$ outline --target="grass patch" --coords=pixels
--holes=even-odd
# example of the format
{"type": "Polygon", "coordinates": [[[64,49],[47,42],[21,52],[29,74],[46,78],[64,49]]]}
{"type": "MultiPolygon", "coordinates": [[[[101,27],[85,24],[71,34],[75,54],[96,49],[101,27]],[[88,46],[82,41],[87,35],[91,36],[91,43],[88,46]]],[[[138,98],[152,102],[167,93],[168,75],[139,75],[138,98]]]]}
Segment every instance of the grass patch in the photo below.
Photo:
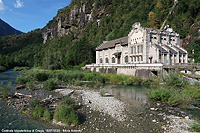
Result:
{"type": "Polygon", "coordinates": [[[1,84],[0,85],[0,96],[1,94],[3,98],[6,98],[11,95],[10,92],[11,85],[6,85],[8,86],[1,84]]]}
{"type": "Polygon", "coordinates": [[[58,88],[58,81],[55,79],[48,79],[48,81],[47,79],[43,85],[43,88],[49,91],[54,90],[58,88]]]}
{"type": "Polygon", "coordinates": [[[46,108],[44,111],[43,118],[45,121],[51,121],[51,116],[50,111],[46,108]]]}
{"type": "Polygon", "coordinates": [[[149,98],[162,101],[167,103],[171,105],[172,106],[177,106],[183,108],[190,108],[192,104],[195,104],[192,101],[191,95],[193,95],[198,98],[199,98],[200,94],[196,94],[194,91],[196,88],[196,92],[200,91],[200,90],[193,86],[194,87],[189,86],[188,82],[184,79],[177,73],[173,72],[175,71],[171,71],[167,74],[169,75],[163,75],[162,79],[160,80],[159,84],[153,84],[155,85],[150,87],[152,88],[148,91],[148,94],[147,94],[149,98]]]}
{"type": "Polygon", "coordinates": [[[54,117],[56,121],[60,121],[68,125],[75,124],[73,125],[78,125],[80,122],[78,116],[74,110],[75,106],[75,102],[71,99],[67,97],[64,97],[61,102],[60,102],[56,108],[54,115],[54,117]]]}
{"type": "Polygon", "coordinates": [[[31,68],[29,67],[16,67],[15,66],[14,71],[18,71],[29,70],[31,68]]]}
{"type": "Polygon", "coordinates": [[[196,122],[193,123],[190,127],[190,129],[194,132],[200,132],[200,123],[196,121],[196,122]]]}
{"type": "Polygon", "coordinates": [[[34,118],[41,118],[43,115],[44,110],[42,106],[40,105],[36,105],[34,109],[33,110],[32,114],[34,118]]]}
{"type": "Polygon", "coordinates": [[[100,89],[100,94],[103,98],[105,96],[106,92],[106,90],[104,89],[100,89]]]}

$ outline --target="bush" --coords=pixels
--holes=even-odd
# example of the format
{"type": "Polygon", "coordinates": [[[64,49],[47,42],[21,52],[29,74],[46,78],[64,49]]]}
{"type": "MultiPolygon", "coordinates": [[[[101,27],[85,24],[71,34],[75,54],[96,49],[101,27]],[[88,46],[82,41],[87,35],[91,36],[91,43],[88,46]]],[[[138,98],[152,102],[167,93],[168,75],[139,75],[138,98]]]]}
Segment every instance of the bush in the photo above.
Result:
{"type": "Polygon", "coordinates": [[[196,132],[200,132],[200,123],[199,122],[195,122],[190,126],[192,131],[196,132]]]}
{"type": "Polygon", "coordinates": [[[41,118],[43,114],[44,111],[42,107],[40,106],[42,105],[36,105],[32,113],[33,117],[36,118],[41,118]]]}
{"type": "Polygon", "coordinates": [[[33,71],[34,79],[40,81],[46,81],[49,77],[49,73],[45,71],[33,71]]]}
{"type": "Polygon", "coordinates": [[[31,110],[35,110],[33,109],[38,105],[40,105],[40,101],[36,99],[32,101],[31,101],[29,106],[31,110]]]}
{"type": "Polygon", "coordinates": [[[169,71],[168,75],[164,75],[162,79],[163,81],[166,85],[166,87],[176,89],[181,89],[185,88],[188,84],[187,80],[186,80],[179,76],[179,74],[173,71],[169,71]]]}
{"type": "Polygon", "coordinates": [[[174,106],[179,106],[181,108],[191,108],[191,98],[176,90],[175,90],[171,92],[171,96],[168,100],[167,103],[168,103],[174,106]]]}
{"type": "Polygon", "coordinates": [[[78,107],[75,103],[73,99],[72,101],[72,99],[68,97],[64,97],[61,102],[62,104],[72,107],[74,109],[78,107]]]}
{"type": "Polygon", "coordinates": [[[43,85],[43,88],[49,91],[53,90],[58,88],[58,84],[56,79],[49,79],[46,81],[45,82],[43,85]]]}
{"type": "Polygon", "coordinates": [[[167,102],[168,100],[171,96],[170,92],[168,92],[170,91],[166,89],[161,87],[162,88],[155,89],[151,89],[148,94],[148,97],[152,99],[159,100],[163,100],[161,101],[167,102]]]}
{"type": "Polygon", "coordinates": [[[16,82],[19,84],[26,84],[27,82],[31,81],[31,76],[28,74],[23,74],[25,73],[21,74],[17,79],[16,82]]]}
{"type": "Polygon", "coordinates": [[[33,91],[36,89],[33,83],[31,82],[27,82],[26,84],[27,88],[33,91]]]}
{"type": "Polygon", "coordinates": [[[51,115],[48,109],[45,109],[43,116],[44,120],[49,121],[51,120],[51,115]]]}
{"type": "Polygon", "coordinates": [[[7,98],[10,94],[10,90],[11,86],[10,85],[6,86],[2,84],[0,86],[0,94],[1,94],[3,98],[7,98]]]}
{"type": "Polygon", "coordinates": [[[54,119],[55,117],[56,121],[60,121],[66,124],[71,125],[71,124],[78,125],[80,123],[78,117],[78,116],[70,107],[65,105],[66,104],[59,104],[56,108],[54,115],[54,119]]]}
{"type": "Polygon", "coordinates": [[[0,72],[7,70],[6,69],[6,67],[0,65],[0,72]]]}
{"type": "Polygon", "coordinates": [[[134,79],[133,84],[136,85],[141,85],[142,82],[142,78],[138,77],[134,77],[134,79]]]}

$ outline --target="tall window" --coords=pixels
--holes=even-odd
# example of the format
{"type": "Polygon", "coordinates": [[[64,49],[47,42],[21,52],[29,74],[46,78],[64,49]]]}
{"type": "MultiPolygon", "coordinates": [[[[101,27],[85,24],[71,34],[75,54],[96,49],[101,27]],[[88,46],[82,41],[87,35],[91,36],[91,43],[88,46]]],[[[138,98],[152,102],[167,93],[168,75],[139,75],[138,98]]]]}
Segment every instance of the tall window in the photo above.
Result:
{"type": "Polygon", "coordinates": [[[136,47],[134,47],[134,54],[136,54],[136,47]]]}
{"type": "Polygon", "coordinates": [[[139,48],[141,47],[137,46],[137,53],[141,52],[139,50],[139,48]]]}
{"type": "Polygon", "coordinates": [[[141,56],[141,61],[143,61],[143,56],[141,56]]]}
{"type": "Polygon", "coordinates": [[[106,63],[109,63],[109,59],[107,57],[105,60],[106,63]]]}
{"type": "Polygon", "coordinates": [[[112,63],[115,63],[115,57],[112,57],[112,63]]]}
{"type": "Polygon", "coordinates": [[[101,57],[100,59],[100,63],[103,63],[103,59],[101,57]]]}
{"type": "Polygon", "coordinates": [[[143,53],[143,45],[141,45],[141,53],[143,53]]]}
{"type": "Polygon", "coordinates": [[[131,47],[131,54],[133,54],[133,47],[131,47]]]}
{"type": "Polygon", "coordinates": [[[128,56],[125,56],[125,63],[128,63],[128,56]]]}

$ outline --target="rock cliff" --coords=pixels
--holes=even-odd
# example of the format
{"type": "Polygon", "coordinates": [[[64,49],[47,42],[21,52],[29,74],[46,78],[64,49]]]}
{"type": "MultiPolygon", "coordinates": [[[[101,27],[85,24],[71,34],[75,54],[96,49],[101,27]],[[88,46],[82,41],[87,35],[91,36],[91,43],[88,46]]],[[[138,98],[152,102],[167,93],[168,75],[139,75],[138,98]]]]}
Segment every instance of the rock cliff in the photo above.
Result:
{"type": "Polygon", "coordinates": [[[46,41],[52,38],[53,38],[58,35],[59,36],[67,35],[70,31],[77,29],[79,27],[83,28],[87,23],[94,20],[93,14],[94,4],[93,5],[89,7],[88,4],[89,3],[82,3],[80,7],[76,5],[74,5],[66,8],[69,8],[68,12],[63,12],[62,10],[58,11],[58,15],[51,21],[50,21],[44,29],[43,32],[43,43],[46,43],[46,41]]]}

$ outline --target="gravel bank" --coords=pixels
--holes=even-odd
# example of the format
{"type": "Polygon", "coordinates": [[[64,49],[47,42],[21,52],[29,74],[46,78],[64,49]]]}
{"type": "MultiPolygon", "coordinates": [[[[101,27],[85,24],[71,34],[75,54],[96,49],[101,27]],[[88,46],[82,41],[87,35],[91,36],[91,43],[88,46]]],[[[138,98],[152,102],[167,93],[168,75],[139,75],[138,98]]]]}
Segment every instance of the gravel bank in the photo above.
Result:
{"type": "Polygon", "coordinates": [[[119,121],[125,121],[126,115],[124,114],[125,108],[125,103],[124,103],[113,97],[104,97],[100,96],[99,92],[97,92],[90,90],[79,90],[79,92],[80,92],[85,105],[89,106],[92,110],[103,112],[110,115],[111,116],[119,121]]]}
{"type": "Polygon", "coordinates": [[[99,92],[97,92],[93,90],[80,90],[62,89],[58,89],[54,92],[58,92],[65,96],[76,92],[80,94],[82,99],[82,104],[85,105],[95,111],[99,111],[107,114],[111,116],[117,120],[120,121],[125,121],[126,115],[124,114],[125,108],[125,103],[124,103],[117,99],[113,97],[104,97],[100,96],[99,92]]]}
{"type": "Polygon", "coordinates": [[[162,127],[166,130],[165,133],[190,133],[189,128],[191,126],[188,126],[194,122],[195,121],[188,118],[190,117],[186,116],[184,119],[184,117],[180,117],[172,115],[168,115],[170,116],[164,116],[164,119],[168,119],[167,123],[168,123],[170,124],[166,126],[168,127],[164,126],[166,127],[162,127]]]}

